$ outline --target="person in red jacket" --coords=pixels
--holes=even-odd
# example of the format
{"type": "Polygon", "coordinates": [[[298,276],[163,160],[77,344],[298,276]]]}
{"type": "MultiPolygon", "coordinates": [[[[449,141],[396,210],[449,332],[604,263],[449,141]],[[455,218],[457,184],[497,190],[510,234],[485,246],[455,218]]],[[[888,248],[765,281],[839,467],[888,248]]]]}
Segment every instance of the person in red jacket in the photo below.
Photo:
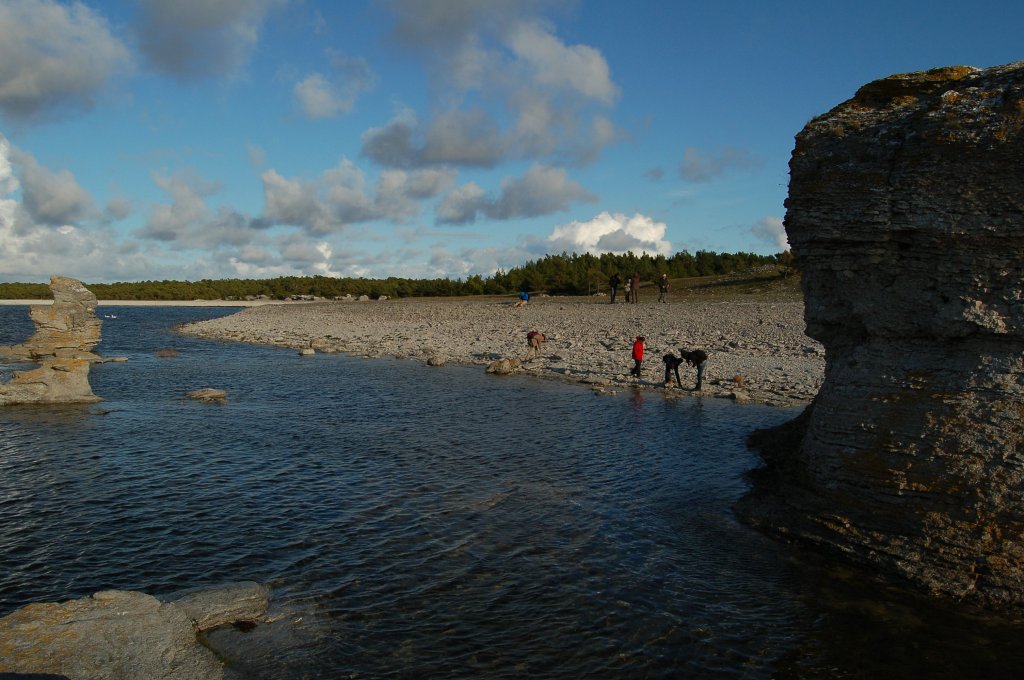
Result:
{"type": "Polygon", "coordinates": [[[632,357],[635,362],[635,366],[631,369],[630,373],[638,378],[641,376],[641,369],[644,356],[645,342],[645,338],[642,336],[637,336],[633,344],[632,351],[632,357]]]}

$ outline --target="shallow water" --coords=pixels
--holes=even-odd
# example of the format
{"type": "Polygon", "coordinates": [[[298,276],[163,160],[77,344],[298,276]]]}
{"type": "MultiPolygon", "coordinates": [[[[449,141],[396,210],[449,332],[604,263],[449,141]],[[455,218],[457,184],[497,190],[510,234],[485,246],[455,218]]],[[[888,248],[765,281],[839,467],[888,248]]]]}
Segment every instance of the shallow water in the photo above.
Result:
{"type": "MultiPolygon", "coordinates": [[[[361,359],[198,340],[171,332],[178,322],[229,313],[215,308],[106,308],[100,354],[130,359],[94,367],[91,380],[101,404],[46,409],[10,407],[0,410],[0,615],[32,601],[62,600],[113,587],[166,594],[179,589],[249,579],[271,584],[273,623],[245,633],[228,628],[209,636],[229,651],[242,678],[409,677],[876,677],[880,676],[1012,677],[1024,656],[1017,648],[1021,627],[987,619],[968,620],[888,589],[857,573],[815,561],[738,523],[729,509],[747,487],[742,475],[759,461],[742,443],[748,431],[789,420],[797,411],[636,391],[600,398],[584,388],[525,377],[489,377],[481,367],[427,367],[417,362],[361,359]],[[227,405],[201,404],[183,397],[185,391],[208,386],[228,390],[227,405]],[[174,359],[155,356],[162,347],[178,350],[174,359]]],[[[0,307],[0,344],[22,340],[32,329],[24,307],[0,307]]]]}

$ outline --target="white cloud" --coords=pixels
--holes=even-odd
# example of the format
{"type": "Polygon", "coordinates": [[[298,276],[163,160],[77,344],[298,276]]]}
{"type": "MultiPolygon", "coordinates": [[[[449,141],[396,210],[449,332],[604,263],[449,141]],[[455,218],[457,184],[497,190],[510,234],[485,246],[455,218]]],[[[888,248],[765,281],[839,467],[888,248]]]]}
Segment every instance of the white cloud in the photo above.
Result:
{"type": "Polygon", "coordinates": [[[7,0],[0,4],[0,113],[18,120],[31,120],[56,115],[71,110],[91,108],[96,97],[113,77],[132,68],[132,59],[126,46],[112,34],[107,22],[98,14],[82,3],[63,4],[49,0],[7,0]]]}
{"type": "Polygon", "coordinates": [[[34,222],[55,226],[76,222],[94,216],[95,212],[92,199],[86,191],[80,187],[72,173],[66,170],[52,171],[40,165],[32,155],[11,148],[9,158],[21,169],[22,205],[34,222]]]}
{"type": "Polygon", "coordinates": [[[362,135],[362,154],[387,167],[412,168],[443,164],[473,167],[492,167],[502,160],[506,147],[502,132],[488,112],[479,109],[469,111],[453,110],[439,114],[425,129],[411,112],[402,112],[383,128],[371,128],[362,135]]]}
{"type": "Polygon", "coordinates": [[[776,217],[767,216],[758,221],[751,229],[751,233],[760,240],[774,246],[778,252],[783,252],[789,250],[788,237],[784,227],[783,219],[776,217]]]}
{"type": "Polygon", "coordinates": [[[536,253],[521,245],[509,245],[504,247],[464,248],[452,253],[441,247],[433,249],[429,263],[434,270],[433,276],[452,276],[462,278],[475,274],[490,275],[500,269],[506,271],[536,257],[536,253]]]}
{"type": "Polygon", "coordinates": [[[522,22],[513,26],[507,37],[508,45],[515,55],[530,70],[532,82],[553,89],[574,92],[585,98],[608,104],[613,103],[618,96],[618,89],[611,79],[609,66],[599,50],[585,45],[567,46],[550,33],[546,26],[535,22],[522,22]]]}
{"type": "Polygon", "coordinates": [[[580,201],[593,202],[598,198],[585,190],[578,182],[569,180],[564,169],[535,164],[521,177],[502,180],[501,193],[497,198],[492,199],[476,185],[471,183],[457,189],[446,196],[438,207],[436,213],[437,223],[450,224],[462,224],[473,223],[479,215],[498,220],[542,216],[565,210],[574,202],[580,201]]]}
{"type": "Polygon", "coordinates": [[[689,147],[685,150],[683,160],[679,167],[680,176],[686,181],[698,183],[706,183],[732,170],[749,170],[758,166],[760,162],[744,150],[728,147],[724,147],[716,153],[709,155],[693,147],[689,147]]]}
{"type": "Polygon", "coordinates": [[[313,73],[295,85],[295,93],[306,116],[310,118],[329,118],[351,110],[352,101],[343,99],[331,84],[320,73],[313,73]]]}
{"type": "Polygon", "coordinates": [[[104,211],[104,219],[108,222],[114,222],[122,220],[129,216],[132,212],[134,208],[130,199],[124,197],[116,196],[109,199],[104,211]]]}
{"type": "Polygon", "coordinates": [[[140,0],[140,19],[138,30],[140,49],[156,69],[183,80],[200,79],[213,76],[233,75],[246,64],[258,41],[261,26],[270,10],[285,4],[285,0],[178,0],[140,0]]]}
{"type": "Polygon", "coordinates": [[[666,223],[657,222],[646,216],[639,214],[628,217],[620,213],[603,212],[587,222],[576,221],[556,227],[547,239],[547,252],[589,252],[596,255],[604,253],[621,253],[632,251],[638,254],[644,252],[654,255],[660,254],[668,256],[672,254],[671,244],[665,239],[666,223]]]}
{"type": "Polygon", "coordinates": [[[403,170],[387,170],[381,173],[372,189],[363,170],[345,158],[337,166],[326,171],[317,180],[287,179],[272,169],[262,174],[265,201],[264,218],[271,223],[298,226],[313,234],[325,235],[355,224],[382,220],[400,223],[419,215],[421,201],[435,197],[450,186],[456,173],[451,168],[430,168],[408,172],[403,170]]]}
{"type": "Polygon", "coordinates": [[[12,152],[12,148],[9,141],[2,135],[0,135],[0,197],[12,194],[20,188],[20,184],[14,172],[14,168],[10,159],[12,152]]]}
{"type": "Polygon", "coordinates": [[[428,0],[394,0],[388,5],[396,14],[396,36],[403,45],[423,55],[423,64],[432,78],[433,110],[439,112],[424,124],[409,115],[366,133],[363,139],[363,155],[389,167],[413,167],[434,163],[490,168],[505,160],[530,160],[547,164],[584,164],[593,161],[607,145],[620,138],[610,119],[596,111],[612,106],[620,94],[601,51],[586,45],[566,45],[537,15],[539,8],[560,3],[463,0],[457,3],[428,0]]]}
{"type": "Polygon", "coordinates": [[[470,182],[455,189],[445,196],[436,209],[435,218],[439,224],[467,224],[475,222],[478,213],[483,212],[489,203],[486,191],[475,183],[470,182]]]}
{"type": "Polygon", "coordinates": [[[271,169],[264,172],[262,176],[264,195],[264,217],[278,224],[312,227],[323,222],[324,212],[317,196],[317,188],[314,184],[297,179],[287,179],[278,174],[275,170],[271,169]]]}
{"type": "Polygon", "coordinates": [[[295,94],[305,115],[313,119],[332,118],[352,110],[359,95],[372,87],[375,81],[375,76],[365,59],[350,57],[329,49],[327,55],[331,73],[326,76],[318,72],[311,74],[295,85],[295,94]]]}
{"type": "Polygon", "coordinates": [[[577,182],[569,180],[564,169],[535,164],[531,166],[522,178],[510,179],[502,181],[502,193],[495,205],[487,211],[490,217],[498,219],[541,216],[567,209],[572,202],[579,201],[596,202],[597,197],[589,193],[577,182]]]}
{"type": "Polygon", "coordinates": [[[153,175],[154,182],[171,196],[172,203],[154,205],[144,228],[139,232],[140,236],[161,241],[180,241],[185,244],[196,231],[197,226],[208,218],[209,212],[204,199],[219,188],[193,173],[180,173],[171,177],[165,177],[158,174],[153,175]]]}

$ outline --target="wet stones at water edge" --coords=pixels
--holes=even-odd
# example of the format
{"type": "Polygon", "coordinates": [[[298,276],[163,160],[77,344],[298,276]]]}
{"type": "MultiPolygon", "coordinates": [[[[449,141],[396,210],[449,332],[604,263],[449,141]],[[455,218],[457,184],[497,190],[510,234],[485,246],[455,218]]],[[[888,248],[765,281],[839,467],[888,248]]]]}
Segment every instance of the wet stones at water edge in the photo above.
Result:
{"type": "Polygon", "coordinates": [[[34,603],[0,619],[0,673],[53,674],[74,678],[118,679],[125,678],[176,678],[182,680],[218,680],[224,677],[224,665],[215,651],[200,643],[196,633],[239,621],[256,621],[267,612],[269,591],[266,586],[252,582],[239,582],[218,588],[190,591],[172,596],[162,601],[148,594],[130,591],[104,591],[87,598],[59,603],[34,603]]]}
{"type": "Polygon", "coordinates": [[[521,360],[514,358],[503,358],[490,362],[484,371],[489,374],[502,375],[508,375],[517,372],[521,366],[521,360]]]}
{"type": "Polygon", "coordinates": [[[990,607],[1018,607],[1024,603],[1024,329],[1024,213],[1020,191],[1024,183],[1024,62],[993,68],[952,67],[895,76],[865,85],[849,100],[810,122],[798,136],[793,154],[785,227],[803,282],[807,333],[825,346],[826,366],[822,389],[806,413],[763,450],[768,467],[755,473],[753,491],[736,508],[745,519],[769,531],[828,549],[938,595],[990,607]]]}
{"type": "Polygon", "coordinates": [[[38,364],[36,369],[16,372],[10,382],[0,385],[0,405],[18,404],[86,403],[101,401],[93,392],[88,379],[91,364],[103,361],[93,350],[100,340],[101,320],[95,316],[97,298],[79,281],[68,277],[52,276],[49,285],[55,301],[50,305],[34,305],[29,308],[29,314],[35,326],[34,334],[23,343],[9,346],[0,346],[0,361],[27,362],[38,364]]]}

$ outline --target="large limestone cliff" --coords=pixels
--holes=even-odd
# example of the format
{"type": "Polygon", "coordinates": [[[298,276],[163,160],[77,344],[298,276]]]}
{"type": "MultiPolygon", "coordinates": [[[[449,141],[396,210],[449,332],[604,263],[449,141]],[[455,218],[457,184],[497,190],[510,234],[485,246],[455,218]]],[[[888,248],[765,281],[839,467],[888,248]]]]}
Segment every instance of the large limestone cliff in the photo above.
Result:
{"type": "Polygon", "coordinates": [[[93,402],[101,400],[92,391],[88,378],[90,365],[101,360],[93,351],[100,339],[101,320],[95,316],[96,296],[75,279],[53,276],[49,285],[54,297],[53,305],[35,305],[30,307],[29,314],[35,325],[35,333],[23,343],[11,346],[0,346],[0,361],[32,362],[38,364],[37,368],[16,373],[10,383],[0,384],[0,404],[93,402]]]}
{"type": "Polygon", "coordinates": [[[767,467],[753,475],[754,489],[737,508],[741,516],[769,531],[822,546],[935,593],[988,606],[1018,607],[1024,600],[1024,278],[1024,62],[983,70],[956,66],[890,77],[861,87],[853,98],[810,122],[796,138],[785,224],[793,253],[803,274],[807,332],[826,348],[826,371],[820,394],[802,417],[764,441],[767,467]]]}

